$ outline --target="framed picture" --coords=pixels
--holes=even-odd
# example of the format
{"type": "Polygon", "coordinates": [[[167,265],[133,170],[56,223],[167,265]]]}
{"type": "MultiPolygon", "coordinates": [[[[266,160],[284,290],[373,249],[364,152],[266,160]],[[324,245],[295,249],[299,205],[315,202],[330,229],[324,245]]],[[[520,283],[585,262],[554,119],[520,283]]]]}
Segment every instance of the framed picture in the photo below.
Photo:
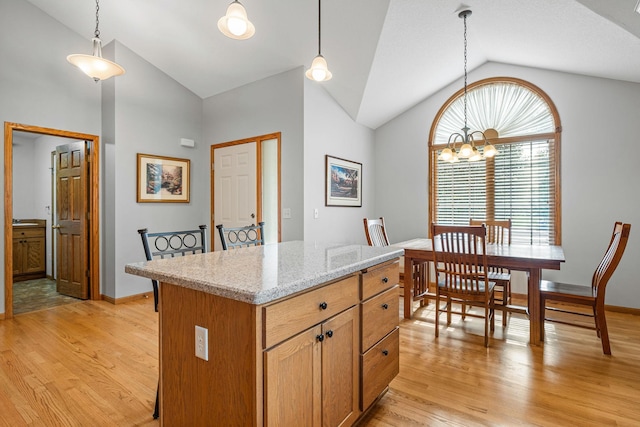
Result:
{"type": "Polygon", "coordinates": [[[326,166],[325,170],[326,176],[326,195],[325,206],[337,206],[362,207],[362,164],[355,162],[326,155],[326,166]]]}
{"type": "Polygon", "coordinates": [[[137,153],[137,202],[141,203],[148,202],[163,202],[186,203],[190,202],[190,159],[183,159],[137,153]]]}

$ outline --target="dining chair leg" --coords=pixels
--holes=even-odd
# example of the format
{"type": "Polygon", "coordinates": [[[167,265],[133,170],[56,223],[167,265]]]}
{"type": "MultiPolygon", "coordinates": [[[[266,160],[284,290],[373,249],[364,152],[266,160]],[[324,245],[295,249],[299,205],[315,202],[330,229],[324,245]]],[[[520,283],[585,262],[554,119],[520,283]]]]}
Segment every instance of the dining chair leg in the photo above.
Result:
{"type": "Polygon", "coordinates": [[[546,299],[543,297],[541,297],[540,300],[539,314],[540,324],[540,342],[544,344],[545,327],[546,305],[546,299]]]}
{"type": "Polygon", "coordinates": [[[159,417],[159,383],[157,389],[155,406],[153,416],[154,419],[158,419],[159,417]]]}
{"type": "Polygon", "coordinates": [[[439,336],[439,325],[440,305],[440,299],[439,292],[436,292],[435,309],[435,337],[438,338],[439,336]]]}
{"type": "Polygon", "coordinates": [[[606,320],[605,314],[603,309],[601,310],[596,308],[596,315],[595,317],[596,327],[599,332],[600,337],[602,345],[603,353],[607,355],[611,355],[611,351],[606,320]]]}

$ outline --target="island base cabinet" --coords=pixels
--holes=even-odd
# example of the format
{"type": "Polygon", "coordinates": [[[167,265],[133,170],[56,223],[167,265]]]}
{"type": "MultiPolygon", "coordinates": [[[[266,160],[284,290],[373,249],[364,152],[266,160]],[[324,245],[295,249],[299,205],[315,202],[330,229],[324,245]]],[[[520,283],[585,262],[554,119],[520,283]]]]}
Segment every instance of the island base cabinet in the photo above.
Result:
{"type": "Polygon", "coordinates": [[[300,426],[321,427],[351,426],[360,414],[358,409],[359,393],[358,381],[359,365],[358,341],[359,325],[357,309],[353,307],[329,319],[322,324],[309,329],[265,351],[265,425],[277,427],[300,426]]]}

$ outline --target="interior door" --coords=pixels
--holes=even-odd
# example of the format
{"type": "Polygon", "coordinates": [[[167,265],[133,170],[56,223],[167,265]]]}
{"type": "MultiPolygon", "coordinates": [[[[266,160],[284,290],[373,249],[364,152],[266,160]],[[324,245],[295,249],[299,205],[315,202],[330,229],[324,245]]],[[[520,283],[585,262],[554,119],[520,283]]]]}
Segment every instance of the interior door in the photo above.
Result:
{"type": "MultiPolygon", "coordinates": [[[[256,141],[242,144],[228,146],[214,149],[214,221],[216,225],[222,224],[226,227],[235,227],[255,224],[259,221],[257,207],[257,164],[256,141]]],[[[214,250],[222,250],[217,229],[214,229],[214,250]]]]}
{"type": "Polygon", "coordinates": [[[85,157],[88,141],[80,141],[56,147],[57,156],[56,169],[56,207],[57,223],[54,227],[57,231],[57,292],[81,299],[89,299],[89,278],[87,265],[88,255],[88,245],[87,208],[88,204],[86,187],[87,183],[87,166],[85,157]]]}

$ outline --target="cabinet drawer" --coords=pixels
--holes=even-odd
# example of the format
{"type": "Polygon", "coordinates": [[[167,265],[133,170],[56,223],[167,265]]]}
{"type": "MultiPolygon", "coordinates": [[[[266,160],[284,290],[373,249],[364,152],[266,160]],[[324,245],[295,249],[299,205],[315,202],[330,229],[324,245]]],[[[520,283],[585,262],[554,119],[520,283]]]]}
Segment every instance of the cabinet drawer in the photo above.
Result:
{"type": "Polygon", "coordinates": [[[362,379],[361,410],[365,411],[396,376],[399,372],[399,328],[395,328],[392,332],[372,348],[362,355],[362,379]]]}
{"type": "Polygon", "coordinates": [[[44,228],[39,227],[37,228],[27,228],[13,227],[13,239],[17,238],[40,237],[44,237],[45,233],[44,228]]]}
{"type": "Polygon", "coordinates": [[[361,351],[364,352],[395,328],[399,323],[399,300],[397,285],[392,288],[368,300],[361,305],[361,322],[362,332],[361,351]]]}
{"type": "Polygon", "coordinates": [[[354,275],[334,283],[262,308],[265,329],[263,347],[268,348],[286,339],[343,311],[348,308],[358,304],[358,276],[354,275]]]}
{"type": "Polygon", "coordinates": [[[394,263],[388,264],[375,268],[370,269],[362,275],[362,300],[365,300],[372,296],[377,294],[399,283],[399,263],[394,261],[394,263]]]}

